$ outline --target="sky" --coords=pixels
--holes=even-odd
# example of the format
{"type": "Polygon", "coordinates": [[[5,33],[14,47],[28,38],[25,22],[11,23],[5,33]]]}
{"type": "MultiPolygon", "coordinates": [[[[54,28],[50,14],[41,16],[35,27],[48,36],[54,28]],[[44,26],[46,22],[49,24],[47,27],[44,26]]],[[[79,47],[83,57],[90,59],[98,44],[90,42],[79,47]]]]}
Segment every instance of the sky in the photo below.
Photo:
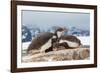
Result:
{"type": "Polygon", "coordinates": [[[90,28],[90,14],[88,13],[78,13],[72,12],[74,13],[70,12],[55,12],[51,11],[53,12],[47,11],[34,11],[30,10],[32,11],[27,10],[29,11],[23,10],[22,13],[22,24],[28,26],[29,25],[30,27],[30,25],[34,27],[39,27],[41,29],[47,29],[53,26],[59,26],[68,28],[72,27],[76,27],[80,29],[89,30],[90,28]]]}

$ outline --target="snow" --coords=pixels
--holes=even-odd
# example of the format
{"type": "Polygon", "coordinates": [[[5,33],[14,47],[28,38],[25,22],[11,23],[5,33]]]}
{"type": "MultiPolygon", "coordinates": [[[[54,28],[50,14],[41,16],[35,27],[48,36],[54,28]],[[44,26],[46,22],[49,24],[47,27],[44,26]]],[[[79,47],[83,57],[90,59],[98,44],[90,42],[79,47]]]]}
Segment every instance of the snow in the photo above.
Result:
{"type": "Polygon", "coordinates": [[[27,50],[28,47],[31,42],[23,42],[22,44],[22,48],[23,50],[27,50]]]}
{"type": "Polygon", "coordinates": [[[89,36],[86,36],[82,37],[76,37],[80,39],[82,44],[85,45],[90,45],[90,37],[89,36]]]}
{"type": "MultiPolygon", "coordinates": [[[[90,37],[88,36],[84,36],[86,37],[76,37],[80,39],[82,44],[85,45],[90,45],[90,37]]],[[[23,50],[27,50],[28,47],[31,42],[26,42],[22,43],[23,50]]]]}

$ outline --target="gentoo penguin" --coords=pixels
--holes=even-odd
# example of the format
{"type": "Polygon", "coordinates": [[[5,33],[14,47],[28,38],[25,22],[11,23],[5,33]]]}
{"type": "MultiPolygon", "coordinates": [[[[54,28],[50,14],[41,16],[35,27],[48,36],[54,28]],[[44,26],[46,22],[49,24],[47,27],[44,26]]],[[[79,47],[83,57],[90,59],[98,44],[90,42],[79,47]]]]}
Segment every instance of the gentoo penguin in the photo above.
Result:
{"type": "Polygon", "coordinates": [[[80,47],[82,45],[80,39],[79,40],[76,36],[70,35],[65,35],[61,36],[58,42],[57,41],[55,45],[54,43],[54,47],[57,47],[62,46],[66,48],[67,49],[74,49],[80,47]]]}
{"type": "Polygon", "coordinates": [[[37,37],[33,39],[31,43],[28,48],[27,52],[31,51],[32,50],[39,49],[41,53],[42,52],[49,52],[47,51],[52,50],[52,45],[55,41],[56,42],[57,39],[61,37],[65,29],[63,28],[59,28],[54,32],[56,33],[44,32],[43,32],[37,35],[37,37]],[[47,50],[48,49],[50,50],[47,50]]]}

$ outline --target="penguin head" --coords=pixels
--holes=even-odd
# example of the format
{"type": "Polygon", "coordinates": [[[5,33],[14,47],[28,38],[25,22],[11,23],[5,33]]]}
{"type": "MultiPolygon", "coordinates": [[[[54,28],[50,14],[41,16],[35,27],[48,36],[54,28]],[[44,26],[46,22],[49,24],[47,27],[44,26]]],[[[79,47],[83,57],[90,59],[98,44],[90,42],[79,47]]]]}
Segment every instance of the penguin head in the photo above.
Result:
{"type": "Polygon", "coordinates": [[[82,46],[81,40],[76,37],[74,40],[73,38],[71,42],[79,44],[78,45],[78,47],[82,46]]]}
{"type": "Polygon", "coordinates": [[[61,28],[61,27],[57,29],[56,32],[58,38],[59,38],[63,35],[66,30],[67,32],[67,29],[65,28],[61,28]]]}
{"type": "Polygon", "coordinates": [[[79,44],[80,47],[82,44],[80,39],[75,36],[73,36],[74,38],[73,37],[71,41],[79,44]]]}
{"type": "Polygon", "coordinates": [[[68,36],[64,36],[60,39],[59,43],[62,44],[62,43],[66,43],[68,47],[72,47],[73,48],[82,46],[81,40],[79,39],[75,36],[70,35],[68,36]]]}

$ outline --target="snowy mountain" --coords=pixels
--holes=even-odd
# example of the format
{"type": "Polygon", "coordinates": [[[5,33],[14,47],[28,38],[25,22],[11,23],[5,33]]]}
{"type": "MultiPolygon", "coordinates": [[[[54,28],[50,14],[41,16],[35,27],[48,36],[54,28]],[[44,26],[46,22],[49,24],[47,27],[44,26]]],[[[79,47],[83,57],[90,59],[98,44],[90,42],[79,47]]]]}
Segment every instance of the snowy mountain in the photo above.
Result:
{"type": "Polygon", "coordinates": [[[90,34],[89,30],[85,30],[74,27],[71,27],[68,32],[67,34],[69,35],[82,36],[89,36],[90,34]]]}
{"type": "MultiPolygon", "coordinates": [[[[58,28],[60,27],[58,26],[54,26],[46,30],[45,29],[41,29],[40,27],[30,25],[28,26],[23,25],[22,28],[22,42],[26,42],[30,41],[36,37],[37,35],[38,34],[42,32],[49,32],[54,33],[54,31],[58,28]]],[[[81,37],[83,36],[86,37],[84,36],[89,36],[90,35],[90,31],[88,30],[86,30],[80,29],[76,27],[72,27],[68,29],[68,32],[65,32],[65,35],[72,35],[81,37]]]]}

